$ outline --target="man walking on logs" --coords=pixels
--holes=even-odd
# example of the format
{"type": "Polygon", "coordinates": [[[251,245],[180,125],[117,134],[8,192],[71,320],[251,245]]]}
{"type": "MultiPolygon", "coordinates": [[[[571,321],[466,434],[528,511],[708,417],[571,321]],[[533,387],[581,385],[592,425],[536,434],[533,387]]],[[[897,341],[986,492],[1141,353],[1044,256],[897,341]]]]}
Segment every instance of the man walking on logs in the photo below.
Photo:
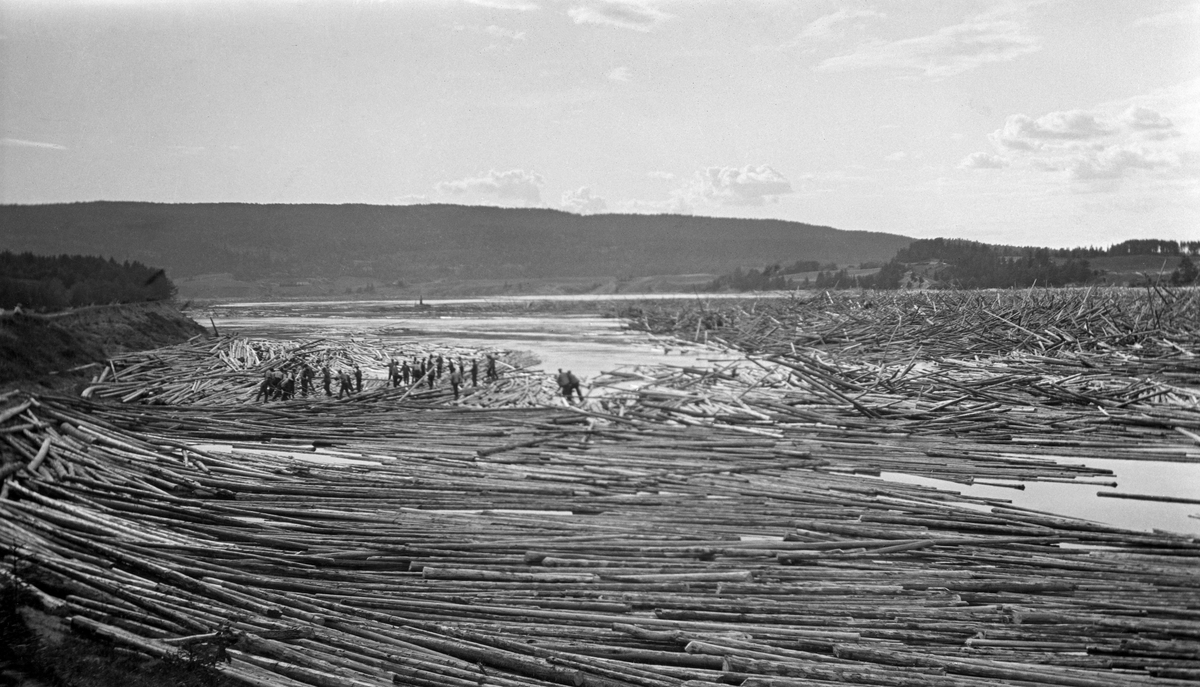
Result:
{"type": "Polygon", "coordinates": [[[449,378],[449,380],[453,390],[455,401],[459,400],[459,391],[460,387],[463,383],[464,379],[461,369],[454,368],[452,363],[449,378]]]}
{"type": "Polygon", "coordinates": [[[362,372],[358,364],[354,364],[353,369],[353,373],[355,385],[355,389],[356,393],[362,393],[362,372]]]}
{"type": "Polygon", "coordinates": [[[331,372],[328,365],[328,362],[325,362],[322,368],[322,375],[324,391],[327,397],[332,396],[331,387],[331,372]]]}

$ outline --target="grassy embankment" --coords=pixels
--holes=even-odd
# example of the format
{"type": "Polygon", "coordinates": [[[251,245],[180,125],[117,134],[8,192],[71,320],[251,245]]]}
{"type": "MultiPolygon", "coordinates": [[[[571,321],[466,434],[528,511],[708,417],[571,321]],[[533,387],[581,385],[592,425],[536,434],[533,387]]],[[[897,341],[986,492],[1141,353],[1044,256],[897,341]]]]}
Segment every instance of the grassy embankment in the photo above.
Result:
{"type": "Polygon", "coordinates": [[[100,363],[111,355],[126,351],[147,349],[179,342],[205,332],[204,328],[181,314],[174,305],[162,302],[85,307],[50,315],[25,314],[19,315],[7,314],[0,318],[0,385],[33,384],[66,389],[84,377],[69,372],[84,372],[87,366],[100,363]]]}

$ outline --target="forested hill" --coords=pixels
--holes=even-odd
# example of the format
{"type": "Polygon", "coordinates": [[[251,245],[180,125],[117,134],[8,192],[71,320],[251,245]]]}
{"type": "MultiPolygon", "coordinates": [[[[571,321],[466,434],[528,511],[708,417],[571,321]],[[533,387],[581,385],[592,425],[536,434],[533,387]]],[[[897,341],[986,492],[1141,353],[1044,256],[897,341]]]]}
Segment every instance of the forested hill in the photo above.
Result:
{"type": "Polygon", "coordinates": [[[128,202],[94,202],[28,206],[0,205],[0,249],[48,254],[75,253],[92,254],[162,266],[174,277],[230,271],[240,278],[366,276],[382,279],[489,278],[530,278],[580,276],[633,277],[660,274],[721,273],[743,265],[763,264],[792,256],[841,264],[887,260],[912,240],[895,234],[843,230],[786,221],[735,219],[671,215],[577,215],[549,209],[523,209],[446,205],[390,206],[348,205],[159,204],[128,202]]]}

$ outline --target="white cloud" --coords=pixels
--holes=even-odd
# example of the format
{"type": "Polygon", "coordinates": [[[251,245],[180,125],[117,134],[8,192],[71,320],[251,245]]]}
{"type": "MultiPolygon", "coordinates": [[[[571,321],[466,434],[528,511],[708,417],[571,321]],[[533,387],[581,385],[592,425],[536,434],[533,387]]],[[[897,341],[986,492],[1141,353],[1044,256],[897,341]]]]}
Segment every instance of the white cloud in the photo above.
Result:
{"type": "Polygon", "coordinates": [[[1174,124],[1169,119],[1160,113],[1148,108],[1140,106],[1132,106],[1122,114],[1121,121],[1132,129],[1143,131],[1162,131],[1174,129],[1174,124]]]}
{"type": "Polygon", "coordinates": [[[1016,21],[996,18],[990,13],[971,18],[959,24],[943,28],[929,35],[889,42],[875,41],[864,43],[851,53],[826,59],[815,68],[822,71],[840,71],[869,68],[897,68],[922,72],[925,77],[943,78],[962,73],[988,63],[1008,61],[1041,49],[1038,39],[1028,33],[1024,25],[1016,21]]]}
{"type": "Polygon", "coordinates": [[[890,154],[885,157],[885,160],[895,162],[900,161],[908,157],[908,154],[904,151],[897,151],[890,154]]]}
{"type": "Polygon", "coordinates": [[[959,164],[959,167],[965,169],[993,169],[1006,167],[1009,163],[1005,158],[986,152],[977,152],[969,155],[959,164]]]}
{"type": "Polygon", "coordinates": [[[871,10],[853,10],[841,9],[835,12],[821,17],[806,25],[799,35],[799,39],[827,40],[843,36],[845,32],[844,25],[857,19],[864,19],[868,18],[875,19],[883,18],[887,15],[871,10]]]}
{"type": "Polygon", "coordinates": [[[1135,147],[1109,146],[1098,152],[1090,151],[1070,162],[1070,174],[1072,179],[1085,181],[1092,180],[1118,179],[1137,169],[1149,170],[1176,167],[1180,164],[1178,158],[1169,153],[1143,149],[1135,147]]]}
{"type": "Polygon", "coordinates": [[[672,16],[655,7],[647,0],[588,0],[569,9],[568,14],[576,24],[590,24],[623,28],[646,32],[651,30],[672,16]]]}
{"type": "Polygon", "coordinates": [[[670,172],[664,171],[652,171],[647,173],[647,176],[654,179],[665,180],[673,180],[676,175],[670,172]]]}
{"type": "Polygon", "coordinates": [[[610,80],[618,82],[628,82],[631,76],[629,68],[624,66],[611,69],[605,76],[610,80]]]}
{"type": "Polygon", "coordinates": [[[1088,139],[1105,137],[1114,132],[1115,127],[1099,118],[1096,114],[1079,110],[1051,112],[1035,120],[1023,114],[1012,115],[1008,117],[1003,127],[992,134],[991,138],[994,143],[1001,147],[1024,150],[1033,150],[1054,141],[1080,141],[1088,139]]]}
{"type": "Polygon", "coordinates": [[[1061,179],[1082,184],[1089,190],[1116,190],[1121,180],[1138,175],[1144,184],[1166,184],[1199,176],[1195,162],[1199,158],[1172,120],[1156,109],[1135,102],[1111,103],[1093,110],[1073,110],[1047,113],[1036,119],[1022,114],[1008,116],[1003,127],[988,136],[1001,155],[982,152],[970,155],[959,164],[960,168],[969,169],[1009,166],[1040,172],[1064,173],[1061,179]]]}
{"type": "Polygon", "coordinates": [[[493,196],[506,200],[521,201],[531,205],[536,205],[541,203],[540,187],[544,184],[544,180],[539,174],[518,169],[501,172],[491,170],[486,175],[438,183],[435,188],[439,193],[455,195],[474,194],[485,196],[493,196]]]}
{"type": "Polygon", "coordinates": [[[539,5],[529,0],[465,0],[467,3],[492,9],[519,11],[529,11],[539,9],[539,5]]]}
{"type": "Polygon", "coordinates": [[[0,145],[8,147],[23,147],[56,150],[68,150],[67,147],[54,143],[34,141],[12,138],[1,138],[0,145]]]}
{"type": "Polygon", "coordinates": [[[742,206],[756,206],[778,201],[779,197],[793,192],[790,182],[777,171],[766,165],[748,165],[740,169],[731,167],[709,167],[697,171],[688,184],[675,192],[675,196],[688,204],[703,203],[742,206]]]}
{"type": "Polygon", "coordinates": [[[486,34],[496,38],[505,38],[514,41],[526,41],[526,33],[494,25],[490,25],[481,30],[486,34]]]}
{"type": "Polygon", "coordinates": [[[604,198],[593,195],[589,187],[584,186],[576,190],[568,190],[562,194],[560,205],[564,210],[578,214],[592,214],[605,212],[607,208],[607,203],[604,198]]]}
{"type": "Polygon", "coordinates": [[[1180,8],[1140,18],[1134,22],[1134,27],[1171,27],[1193,22],[1200,21],[1200,2],[1193,1],[1185,4],[1180,8]]]}

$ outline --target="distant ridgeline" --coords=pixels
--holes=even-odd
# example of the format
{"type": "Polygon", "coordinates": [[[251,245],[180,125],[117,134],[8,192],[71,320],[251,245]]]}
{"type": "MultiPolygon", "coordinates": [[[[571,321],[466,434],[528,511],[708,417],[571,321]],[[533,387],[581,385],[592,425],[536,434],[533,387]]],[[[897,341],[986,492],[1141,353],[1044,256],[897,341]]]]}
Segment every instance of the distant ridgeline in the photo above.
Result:
{"type": "Polygon", "coordinates": [[[0,248],[46,254],[75,253],[96,254],[160,265],[176,278],[226,272],[241,280],[358,277],[382,280],[489,279],[710,274],[728,273],[739,265],[763,265],[782,255],[800,255],[825,263],[845,264],[887,260],[912,240],[896,234],[843,230],[794,222],[672,215],[578,215],[549,209],[435,205],[390,206],[356,205],[160,204],[125,202],[97,202],[65,204],[0,206],[0,248]]]}
{"type": "Polygon", "coordinates": [[[119,263],[111,259],[73,255],[39,256],[28,253],[17,254],[5,251],[0,253],[0,307],[11,309],[18,305],[31,310],[52,311],[81,305],[143,302],[170,299],[175,294],[175,287],[162,270],[134,262],[119,263]]]}
{"type": "Polygon", "coordinates": [[[1105,272],[1093,268],[1088,259],[1128,256],[1179,257],[1178,266],[1163,280],[1175,285],[1197,284],[1197,269],[1190,256],[1200,255],[1200,241],[1183,242],[1152,239],[1126,241],[1107,248],[1085,248],[1055,249],[987,244],[968,240],[937,238],[914,240],[875,272],[858,274],[878,265],[861,264],[859,270],[838,269],[836,265],[816,267],[816,261],[798,261],[787,267],[775,264],[760,270],[736,270],[711,282],[708,290],[762,290],[800,288],[834,289],[839,288],[862,288],[893,289],[916,286],[935,288],[1001,288],[1085,284],[1101,280],[1105,272]],[[814,271],[817,275],[800,277],[798,273],[814,271]]]}

